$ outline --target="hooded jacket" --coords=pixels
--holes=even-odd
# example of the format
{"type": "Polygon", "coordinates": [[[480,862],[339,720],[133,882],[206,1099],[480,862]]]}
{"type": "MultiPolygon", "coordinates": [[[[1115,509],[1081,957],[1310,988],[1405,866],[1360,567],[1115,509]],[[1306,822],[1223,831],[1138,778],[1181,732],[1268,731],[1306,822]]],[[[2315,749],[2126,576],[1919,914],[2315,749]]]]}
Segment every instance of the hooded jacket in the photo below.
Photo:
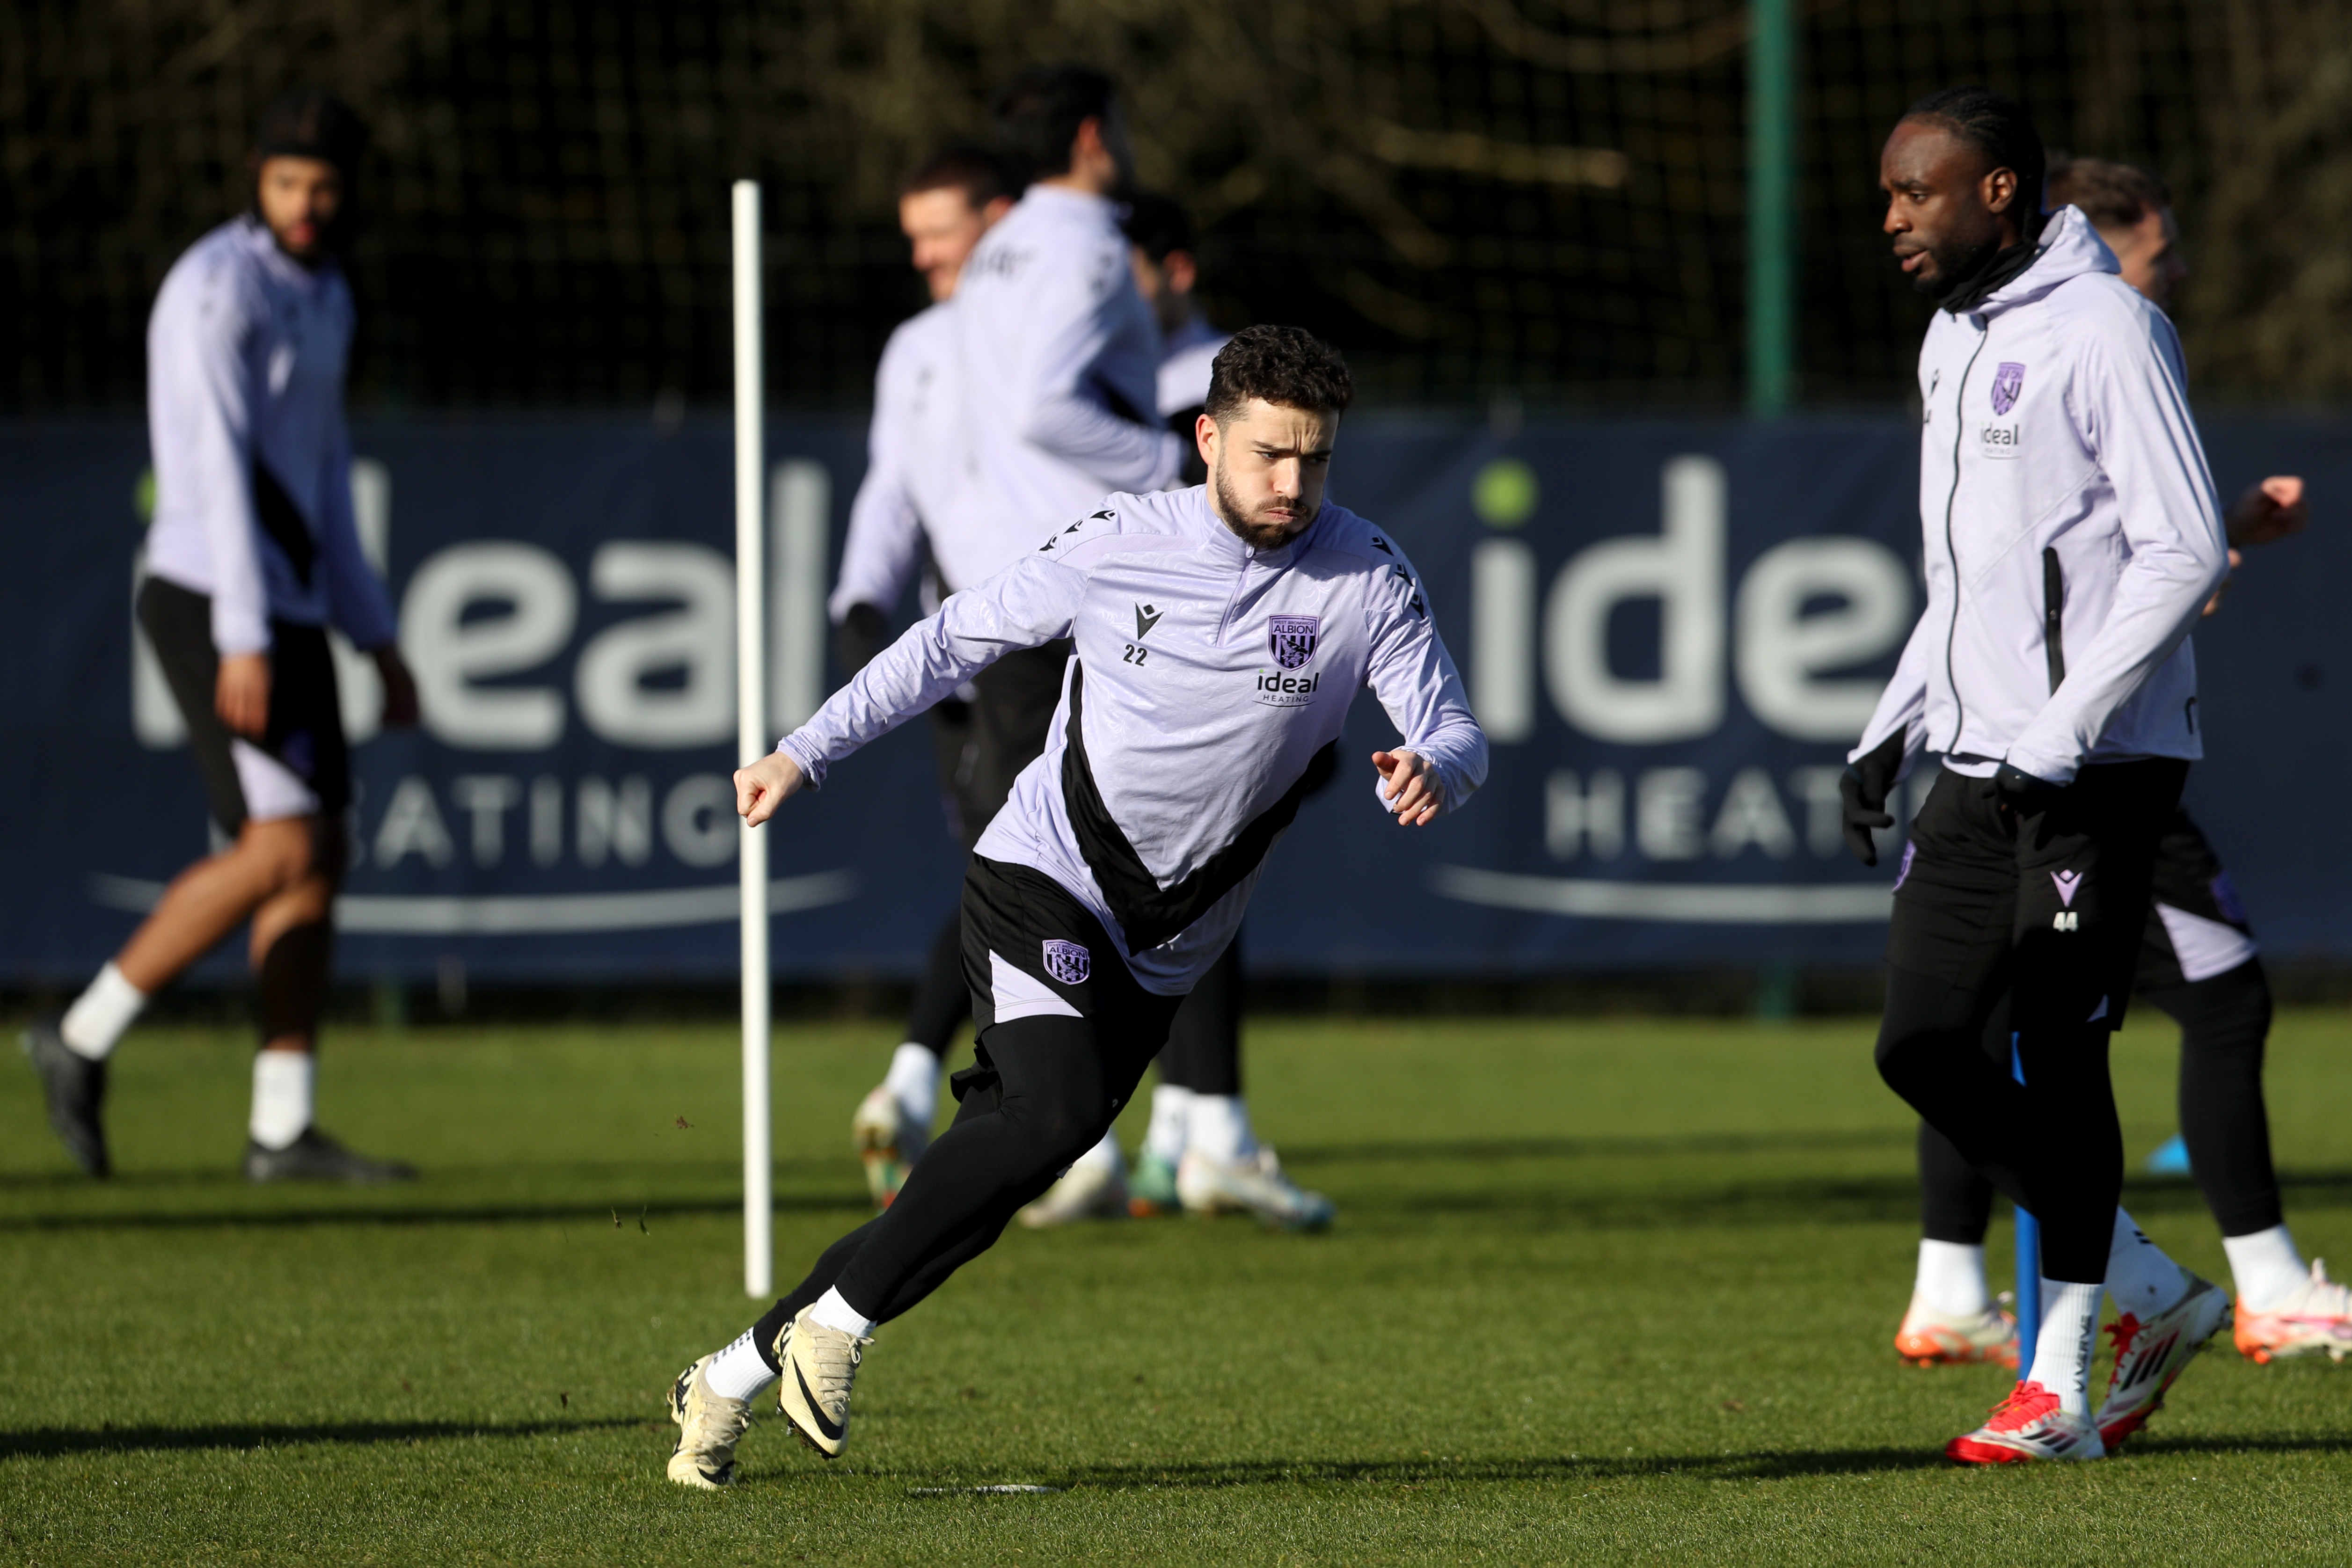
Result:
{"type": "Polygon", "coordinates": [[[1023,771],[975,852],[1043,872],[1101,920],[1140,984],[1160,995],[1185,995],[1229,943],[1273,843],[1294,818],[1312,758],[1337,741],[1356,692],[1371,688],[1411,749],[1430,762],[1445,810],[1456,810],[1486,777],[1488,752],[1411,565],[1382,529],[1328,503],[1301,537],[1274,550],[1254,549],[1224,525],[1197,487],[1179,492],[1111,496],[993,579],[952,596],[937,614],[911,628],[779,745],[819,787],[830,764],[927,708],[1007,652],[1073,636],[1076,647],[1045,751],[1023,771]]]}
{"type": "Polygon", "coordinates": [[[2079,209],[2066,206],[2045,222],[2032,263],[1964,310],[1938,309],[1923,342],[1918,374],[1923,413],[1920,503],[1928,600],[1852,760],[1903,734],[1906,768],[1924,749],[1944,753],[1948,768],[1979,777],[2006,761],[2026,773],[2063,785],[2086,763],[2201,756],[2190,630],[2228,569],[2223,523],[2186,397],[2182,352],[2169,319],[2121,279],[2116,261],[2079,209]]]}

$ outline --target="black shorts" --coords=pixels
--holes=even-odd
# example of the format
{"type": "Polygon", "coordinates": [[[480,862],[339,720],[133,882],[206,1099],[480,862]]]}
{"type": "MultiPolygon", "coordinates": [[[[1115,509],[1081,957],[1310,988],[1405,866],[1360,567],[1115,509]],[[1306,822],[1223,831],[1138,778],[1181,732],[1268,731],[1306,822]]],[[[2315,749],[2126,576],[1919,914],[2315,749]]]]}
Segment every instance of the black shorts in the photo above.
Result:
{"type": "MultiPolygon", "coordinates": [[[[223,832],[234,837],[253,812],[236,764],[236,737],[219,717],[215,706],[219,658],[212,640],[210,597],[151,576],[142,589],[136,611],[186,725],[193,755],[204,781],[212,815],[223,832]]],[[[260,740],[247,742],[293,775],[316,804],[310,813],[338,821],[351,800],[350,757],[343,731],[332,659],[323,628],[271,620],[270,690],[267,727],[260,740]]],[[[269,816],[290,814],[270,809],[269,816]]]]}
{"type": "Polygon", "coordinates": [[[1134,1058],[1137,1073],[1162,1048],[1182,997],[1161,997],[1140,987],[1096,917],[1051,878],[1029,867],[974,856],[970,859],[963,891],[963,956],[977,1033],[983,1044],[991,1028],[1025,1017],[1076,1017],[1092,1023],[1106,1049],[1134,1058]]]}
{"type": "Polygon", "coordinates": [[[1990,781],[1941,771],[1912,829],[1897,879],[1886,956],[1889,966],[1987,995],[2011,988],[2013,1027],[2023,1029],[2120,1023],[2150,911],[2150,892],[2159,837],[2174,815],[2189,766],[2184,760],[2153,759],[2085,767],[2049,810],[2023,819],[1999,804],[1990,781]]]}
{"type": "Polygon", "coordinates": [[[2145,989],[2161,988],[2214,977],[2251,959],[2255,955],[2249,919],[2230,877],[2204,834],[2184,810],[2176,810],[2159,840],[2153,876],[2153,899],[2137,964],[2137,985],[2145,989]],[[2193,917],[2178,935],[2155,907],[2158,904],[2193,917]]]}

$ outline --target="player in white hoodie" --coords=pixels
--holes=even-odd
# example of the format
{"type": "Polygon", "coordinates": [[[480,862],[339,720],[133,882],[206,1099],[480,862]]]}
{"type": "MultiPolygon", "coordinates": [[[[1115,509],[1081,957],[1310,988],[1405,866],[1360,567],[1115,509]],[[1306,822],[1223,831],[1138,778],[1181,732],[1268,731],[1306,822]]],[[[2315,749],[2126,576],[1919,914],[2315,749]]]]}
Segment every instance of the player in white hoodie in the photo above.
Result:
{"type": "MultiPolygon", "coordinates": [[[[2238,1349],[2255,1361],[2325,1354],[2340,1360],[2352,1352],[2352,1291],[2302,1257],[2286,1223],[2271,1150],[2261,1075],[2273,1001],[2247,915],[2228,873],[2200,828],[2182,809],[2163,831],[2135,984],[2143,998],[2173,1017],[2182,1028],[2178,1100],[2182,1133],[2151,1158],[2150,1168],[2193,1175],[2218,1225],[2237,1287],[2233,1314],[2238,1349]]],[[[1918,1145],[1924,1224],[1914,1294],[1895,1339],[1897,1353],[1914,1363],[2017,1361],[2015,1322],[1992,1301],[1982,1262],[1993,1188],[1946,1138],[1923,1124],[1918,1145]]],[[[2048,204],[2080,208],[2116,258],[2124,280],[2161,308],[2187,268],[2179,253],[2169,191],[2154,174],[2126,165],[2079,157],[2050,170],[2048,204]]],[[[2301,477],[2274,475],[2246,489],[2225,514],[2233,570],[2242,550],[2300,532],[2309,519],[2301,477]]],[[[2115,1244],[2127,1277],[2107,1281],[2120,1313],[2134,1318],[2172,1306],[2187,1292],[2180,1280],[2129,1265],[2142,1255],[2129,1216],[2120,1214],[2115,1244]]],[[[1985,1048],[2006,1064],[2011,1045],[2005,1012],[1996,1017],[1985,1048]]]]}
{"type": "MultiPolygon", "coordinates": [[[[2191,1276],[2179,1301],[2119,1346],[2116,1373],[2095,1418],[2087,1402],[2091,1343],[2115,1246],[2123,1150],[2106,1061],[2148,908],[2158,842],[2200,747],[2190,629],[2227,571],[2221,520],[2186,397],[2179,344],[2168,320],[2118,277],[2116,260],[2077,209],[2042,214],[2044,152],[2023,108],[1988,89],[1964,87],[1923,99],[1899,121],[1881,158],[1888,233],[1904,270],[1938,304],[1920,353],[1921,497],[1928,604],[1856,749],[1844,783],[1848,834],[1867,862],[1891,786],[1923,752],[1942,754],[1942,768],[1914,827],[1897,875],[1878,1065],[1885,1079],[2000,1188],[2042,1220],[2044,1321],[2026,1378],[1983,1427],[1946,1448],[1960,1462],[2098,1458],[2139,1427],[2195,1351],[2230,1319],[2226,1295],[2191,1276]],[[2003,995],[2009,998],[2023,1083],[1988,1059],[1979,1042],[2003,995]]],[[[2150,1245],[2134,1243],[2151,1272],[2178,1270],[2150,1245]]]]}

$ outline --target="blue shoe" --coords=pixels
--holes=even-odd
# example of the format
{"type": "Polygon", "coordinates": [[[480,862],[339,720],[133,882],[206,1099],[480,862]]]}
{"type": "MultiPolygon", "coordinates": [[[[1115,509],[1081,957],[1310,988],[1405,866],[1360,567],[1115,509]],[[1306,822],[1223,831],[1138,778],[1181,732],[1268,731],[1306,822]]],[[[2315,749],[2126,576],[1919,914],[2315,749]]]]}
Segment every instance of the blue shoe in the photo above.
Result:
{"type": "Polygon", "coordinates": [[[2183,1137],[2177,1134],[2148,1155],[2143,1169],[2149,1175],[2188,1176],[2191,1175],[2191,1165],[2183,1137]]]}

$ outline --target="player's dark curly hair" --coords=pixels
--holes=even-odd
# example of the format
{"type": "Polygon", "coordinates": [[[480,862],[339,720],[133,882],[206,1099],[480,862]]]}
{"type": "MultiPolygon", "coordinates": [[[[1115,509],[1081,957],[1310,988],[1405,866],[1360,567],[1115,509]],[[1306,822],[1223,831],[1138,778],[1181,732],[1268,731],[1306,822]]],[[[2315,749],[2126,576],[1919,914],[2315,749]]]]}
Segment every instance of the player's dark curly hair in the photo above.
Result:
{"type": "Polygon", "coordinates": [[[2042,141],[2025,106],[2008,96],[1978,84],[1943,89],[1915,102],[1903,116],[1904,120],[1930,120],[1943,126],[1988,159],[1988,168],[2007,167],[2016,174],[2019,183],[2016,208],[2027,238],[2038,233],[2042,218],[2047,158],[2042,141]]]}
{"type": "Polygon", "coordinates": [[[1252,398],[1286,407],[1334,413],[1345,413],[1353,400],[1352,376],[1339,351],[1297,327],[1261,325],[1242,329],[1214,357],[1204,412],[1221,423],[1239,413],[1252,398]]]}

